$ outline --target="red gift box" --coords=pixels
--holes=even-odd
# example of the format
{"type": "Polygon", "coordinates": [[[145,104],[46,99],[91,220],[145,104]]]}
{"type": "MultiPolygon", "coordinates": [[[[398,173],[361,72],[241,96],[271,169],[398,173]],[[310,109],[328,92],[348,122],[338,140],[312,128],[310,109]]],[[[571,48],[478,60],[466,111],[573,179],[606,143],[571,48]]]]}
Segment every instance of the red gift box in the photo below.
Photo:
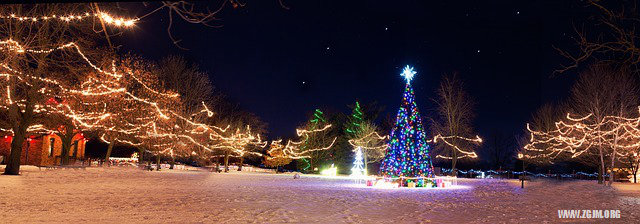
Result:
{"type": "Polygon", "coordinates": [[[366,182],[366,186],[373,186],[373,181],[371,180],[367,180],[366,182]]]}

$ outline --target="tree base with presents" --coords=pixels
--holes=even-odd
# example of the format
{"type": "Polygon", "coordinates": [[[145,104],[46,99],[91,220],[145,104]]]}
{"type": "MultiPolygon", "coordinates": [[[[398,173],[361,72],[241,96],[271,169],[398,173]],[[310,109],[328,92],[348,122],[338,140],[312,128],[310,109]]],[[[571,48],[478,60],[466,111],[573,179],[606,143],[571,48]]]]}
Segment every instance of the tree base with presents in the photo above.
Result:
{"type": "Polygon", "coordinates": [[[369,187],[380,188],[398,188],[402,187],[413,188],[449,188],[457,186],[457,178],[453,177],[395,177],[396,178],[388,177],[379,177],[381,178],[371,179],[366,181],[366,185],[369,187]]]}

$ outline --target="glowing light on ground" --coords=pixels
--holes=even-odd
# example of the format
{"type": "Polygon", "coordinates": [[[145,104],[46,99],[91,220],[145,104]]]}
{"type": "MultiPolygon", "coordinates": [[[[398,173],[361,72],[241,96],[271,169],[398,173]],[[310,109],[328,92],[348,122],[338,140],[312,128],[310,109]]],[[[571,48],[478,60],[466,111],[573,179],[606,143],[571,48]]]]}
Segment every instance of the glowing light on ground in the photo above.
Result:
{"type": "Polygon", "coordinates": [[[320,174],[326,176],[337,176],[337,167],[334,166],[334,164],[332,164],[331,167],[328,168],[321,171],[320,174]]]}
{"type": "Polygon", "coordinates": [[[460,190],[468,190],[473,189],[473,187],[464,185],[455,185],[443,188],[441,187],[416,187],[412,188],[404,187],[397,187],[397,185],[394,185],[390,183],[380,185],[376,186],[367,186],[363,184],[353,183],[355,184],[346,184],[343,186],[351,188],[377,189],[391,190],[406,191],[430,191],[434,190],[437,191],[460,190]]]}

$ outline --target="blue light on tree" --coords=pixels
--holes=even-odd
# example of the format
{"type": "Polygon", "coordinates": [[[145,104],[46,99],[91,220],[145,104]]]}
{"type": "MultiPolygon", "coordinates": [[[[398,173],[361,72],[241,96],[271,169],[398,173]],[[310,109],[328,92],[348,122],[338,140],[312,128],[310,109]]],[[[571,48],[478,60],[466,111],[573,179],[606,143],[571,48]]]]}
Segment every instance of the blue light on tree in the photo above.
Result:
{"type": "Polygon", "coordinates": [[[414,177],[426,176],[428,177],[433,175],[433,168],[429,152],[430,148],[426,140],[426,135],[416,103],[413,89],[410,83],[416,73],[412,67],[406,66],[401,74],[407,81],[401,105],[397,115],[395,127],[393,128],[389,142],[389,147],[381,166],[381,173],[386,176],[399,177],[397,176],[414,177]]]}

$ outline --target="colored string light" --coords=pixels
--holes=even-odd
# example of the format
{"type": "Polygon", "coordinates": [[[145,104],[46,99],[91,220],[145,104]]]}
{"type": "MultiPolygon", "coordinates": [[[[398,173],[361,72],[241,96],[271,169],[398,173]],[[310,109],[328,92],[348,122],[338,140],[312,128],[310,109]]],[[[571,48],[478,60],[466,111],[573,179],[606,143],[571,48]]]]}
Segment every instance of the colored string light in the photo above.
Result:
{"type": "Polygon", "coordinates": [[[396,123],[390,135],[389,147],[381,166],[380,171],[383,175],[395,177],[402,176],[408,177],[433,176],[433,168],[430,155],[425,132],[423,128],[422,121],[415,102],[415,96],[410,82],[416,73],[411,67],[406,66],[402,73],[407,82],[405,87],[404,96],[396,118],[396,123]]]}

